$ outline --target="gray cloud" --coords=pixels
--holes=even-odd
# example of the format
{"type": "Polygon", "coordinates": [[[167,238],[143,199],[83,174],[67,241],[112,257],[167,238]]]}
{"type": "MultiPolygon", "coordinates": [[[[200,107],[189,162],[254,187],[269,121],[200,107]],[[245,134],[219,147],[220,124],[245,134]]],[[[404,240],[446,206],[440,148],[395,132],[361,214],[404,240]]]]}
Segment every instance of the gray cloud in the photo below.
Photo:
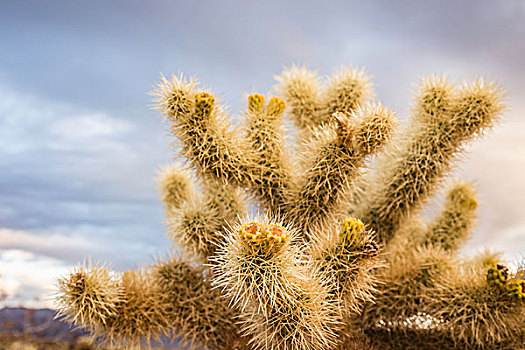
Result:
{"type": "MultiPolygon", "coordinates": [[[[108,259],[116,255],[116,266],[129,266],[148,259],[155,249],[170,245],[165,240],[160,205],[157,199],[153,177],[157,166],[163,162],[162,151],[156,156],[154,151],[160,149],[159,144],[144,144],[137,136],[141,131],[133,122],[106,113],[89,110],[78,110],[69,105],[12,92],[4,88],[0,92],[0,154],[0,167],[5,170],[0,173],[0,226],[30,231],[37,243],[41,239],[48,241],[56,248],[52,251],[42,252],[37,249],[39,244],[31,246],[15,245],[5,237],[0,238],[0,248],[17,248],[35,251],[72,262],[87,254],[108,259]],[[89,245],[83,246],[82,254],[77,250],[71,250],[63,239],[56,239],[55,234],[76,236],[81,235],[99,244],[89,249],[89,245]],[[146,241],[144,249],[137,244],[141,240],[146,241]]],[[[26,237],[25,242],[32,241],[26,237]]]]}

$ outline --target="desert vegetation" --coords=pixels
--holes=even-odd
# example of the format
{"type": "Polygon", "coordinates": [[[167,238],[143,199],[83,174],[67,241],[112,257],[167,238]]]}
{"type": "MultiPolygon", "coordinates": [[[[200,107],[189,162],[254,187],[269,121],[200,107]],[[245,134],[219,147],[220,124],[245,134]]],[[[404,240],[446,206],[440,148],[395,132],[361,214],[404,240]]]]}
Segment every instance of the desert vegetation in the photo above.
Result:
{"type": "Polygon", "coordinates": [[[478,202],[474,184],[449,177],[469,141],[480,137],[495,126],[505,110],[501,86],[481,78],[458,83],[445,76],[430,76],[420,80],[407,122],[402,123],[396,112],[374,99],[372,79],[363,69],[344,67],[325,78],[303,67],[292,66],[279,75],[273,95],[254,94],[248,95],[242,117],[233,122],[227,109],[214,94],[193,79],[180,75],[162,79],[153,95],[173,137],[179,163],[166,167],[159,176],[159,188],[165,208],[167,228],[175,246],[173,253],[137,270],[114,272],[103,263],[78,265],[69,277],[59,281],[60,294],[57,300],[60,315],[75,324],[84,327],[105,343],[128,347],[148,344],[162,336],[172,337],[191,348],[226,349],[521,349],[525,338],[525,266],[518,264],[510,270],[499,254],[485,251],[471,257],[458,256],[458,250],[469,239],[476,221],[478,202]],[[429,221],[422,219],[422,209],[440,192],[445,197],[440,211],[429,221]]]}

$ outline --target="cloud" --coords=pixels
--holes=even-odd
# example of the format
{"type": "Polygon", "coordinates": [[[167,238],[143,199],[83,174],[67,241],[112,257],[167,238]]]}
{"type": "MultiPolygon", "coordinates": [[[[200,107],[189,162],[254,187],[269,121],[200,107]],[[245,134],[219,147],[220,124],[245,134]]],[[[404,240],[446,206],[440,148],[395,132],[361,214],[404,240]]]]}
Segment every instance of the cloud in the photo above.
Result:
{"type": "Polygon", "coordinates": [[[128,122],[110,117],[105,114],[100,113],[96,114],[89,114],[77,116],[71,116],[53,121],[49,127],[49,132],[55,138],[53,146],[58,149],[84,148],[87,146],[95,146],[100,147],[99,143],[100,139],[109,139],[114,138],[123,133],[130,130],[131,126],[128,122]],[[68,147],[63,147],[65,142],[68,147]]]}
{"type": "Polygon", "coordinates": [[[145,215],[151,214],[151,204],[157,202],[154,182],[155,168],[162,164],[164,157],[162,150],[157,154],[158,146],[155,142],[145,143],[141,137],[143,128],[136,123],[104,112],[80,109],[73,105],[45,100],[30,95],[26,96],[0,85],[0,166],[3,170],[0,174],[0,183],[10,185],[1,187],[0,212],[7,213],[7,219],[0,222],[13,228],[44,228],[50,225],[62,224],[60,217],[67,221],[73,219],[67,214],[78,215],[80,206],[91,204],[90,210],[107,209],[106,216],[121,211],[142,209],[145,215]],[[53,209],[61,212],[50,213],[53,209]]]}
{"type": "Polygon", "coordinates": [[[8,298],[0,303],[0,308],[4,306],[16,306],[23,305],[26,307],[53,307],[53,295],[56,291],[57,276],[65,275],[70,268],[65,264],[59,260],[36,254],[27,251],[14,249],[0,249],[0,270],[2,287],[7,293],[8,298]]]}
{"type": "Polygon", "coordinates": [[[156,157],[154,150],[158,149],[155,142],[144,143],[141,135],[143,128],[137,122],[104,112],[76,106],[72,104],[47,100],[37,96],[24,95],[0,84],[0,169],[0,244],[0,249],[20,249],[72,264],[88,256],[103,260],[113,260],[116,266],[124,268],[147,262],[156,252],[165,250],[170,244],[165,237],[160,204],[158,200],[154,180],[155,170],[163,160],[162,150],[156,157]]]}
{"type": "Polygon", "coordinates": [[[76,233],[67,235],[58,233],[42,234],[37,234],[20,230],[13,230],[5,228],[0,228],[0,249],[16,249],[16,252],[24,252],[24,254],[29,254],[36,253],[50,257],[57,258],[69,261],[78,259],[78,257],[85,256],[88,251],[95,251],[108,255],[109,248],[104,246],[104,242],[99,238],[90,237],[76,233]]]}
{"type": "Polygon", "coordinates": [[[66,263],[73,264],[88,257],[96,261],[107,261],[111,260],[114,265],[121,267],[128,268],[140,263],[147,263],[153,257],[169,249],[170,244],[160,244],[154,240],[148,241],[136,234],[130,234],[129,238],[113,237],[114,228],[101,226],[95,227],[78,225],[67,227],[57,227],[52,231],[41,230],[35,231],[14,230],[6,228],[0,228],[0,249],[16,249],[63,261],[66,263]]]}
{"type": "Polygon", "coordinates": [[[0,228],[0,286],[7,292],[8,298],[0,304],[0,308],[4,306],[47,307],[53,307],[53,295],[56,291],[56,283],[58,278],[66,275],[74,265],[87,259],[100,262],[111,262],[111,266],[120,269],[133,268],[139,265],[150,263],[152,257],[161,255],[169,249],[149,244],[143,241],[132,237],[128,240],[115,241],[108,237],[93,237],[92,230],[85,231],[77,229],[75,233],[39,232],[32,232],[0,228]]]}

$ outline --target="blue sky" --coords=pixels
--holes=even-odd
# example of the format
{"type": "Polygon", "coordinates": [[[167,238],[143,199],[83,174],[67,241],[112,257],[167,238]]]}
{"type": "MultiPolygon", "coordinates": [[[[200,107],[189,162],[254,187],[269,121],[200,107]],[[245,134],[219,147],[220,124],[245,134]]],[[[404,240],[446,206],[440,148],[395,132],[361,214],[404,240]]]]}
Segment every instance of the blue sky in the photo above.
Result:
{"type": "Polygon", "coordinates": [[[423,75],[445,72],[456,80],[480,75],[499,80],[507,91],[509,108],[501,125],[482,141],[470,144],[468,156],[455,175],[475,181],[481,197],[480,222],[465,254],[484,247],[506,251],[510,259],[525,253],[525,181],[525,14],[524,1],[285,1],[5,1],[0,2],[0,245],[0,272],[4,275],[2,282],[11,294],[8,304],[50,305],[43,295],[52,287],[56,276],[66,273],[70,265],[90,255],[95,260],[109,260],[120,269],[140,265],[169,249],[154,177],[157,169],[172,159],[170,140],[159,115],[150,109],[150,92],[160,75],[181,72],[196,76],[215,91],[238,113],[244,92],[269,92],[283,66],[299,62],[326,75],[339,66],[351,64],[365,67],[374,77],[378,98],[405,116],[409,111],[414,83],[423,75]]]}

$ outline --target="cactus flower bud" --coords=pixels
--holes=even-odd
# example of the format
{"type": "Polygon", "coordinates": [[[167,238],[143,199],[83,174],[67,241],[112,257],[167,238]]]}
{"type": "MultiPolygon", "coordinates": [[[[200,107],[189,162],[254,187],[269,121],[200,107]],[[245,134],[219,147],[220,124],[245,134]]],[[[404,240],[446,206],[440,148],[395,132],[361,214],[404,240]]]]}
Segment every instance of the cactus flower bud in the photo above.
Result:
{"type": "Polygon", "coordinates": [[[517,298],[517,299],[521,301],[525,301],[525,280],[517,280],[519,281],[514,281],[510,283],[507,287],[507,292],[508,290],[509,294],[517,298]]]}
{"type": "Polygon", "coordinates": [[[339,235],[340,240],[346,248],[351,250],[357,247],[359,239],[363,231],[363,226],[364,226],[363,222],[359,219],[353,218],[347,218],[343,221],[339,235]]]}
{"type": "Polygon", "coordinates": [[[490,268],[489,269],[487,273],[487,280],[490,285],[495,285],[501,288],[504,287],[508,277],[508,268],[503,265],[497,264],[495,265],[494,265],[490,268]]]}
{"type": "Polygon", "coordinates": [[[252,94],[248,96],[248,108],[250,112],[255,113],[259,113],[263,111],[265,102],[265,99],[264,95],[260,94],[252,94]]]}

